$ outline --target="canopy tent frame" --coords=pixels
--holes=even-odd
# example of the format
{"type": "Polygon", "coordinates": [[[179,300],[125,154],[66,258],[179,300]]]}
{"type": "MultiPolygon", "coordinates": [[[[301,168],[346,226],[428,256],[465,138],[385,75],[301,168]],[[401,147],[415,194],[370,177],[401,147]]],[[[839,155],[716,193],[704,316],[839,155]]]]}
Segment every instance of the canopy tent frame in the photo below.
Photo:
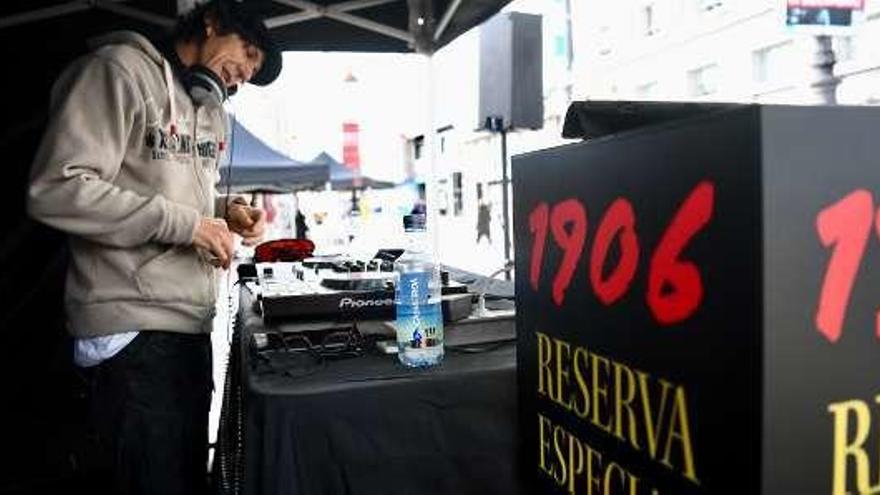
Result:
{"type": "MultiPolygon", "coordinates": [[[[325,18],[353,26],[385,36],[406,42],[414,51],[421,53],[432,53],[461,6],[463,0],[452,0],[446,7],[435,29],[426,36],[418,32],[433,27],[432,19],[426,14],[431,6],[431,0],[350,0],[328,5],[322,5],[306,0],[272,0],[274,3],[299,9],[299,12],[274,16],[266,19],[266,24],[270,31],[280,27],[325,18]],[[376,6],[407,1],[409,8],[409,20],[410,32],[351,13],[376,6]]],[[[104,10],[169,29],[174,25],[174,18],[125,4],[126,0],[74,0],[62,4],[32,10],[0,17],[0,29],[18,26],[93,9],[104,10]]],[[[183,12],[192,5],[192,1],[178,0],[177,14],[183,12]]]]}
{"type": "Polygon", "coordinates": [[[121,4],[124,0],[74,0],[63,4],[33,10],[0,18],[0,29],[7,28],[54,18],[83,11],[94,9],[102,9],[135,19],[168,28],[174,25],[175,19],[149,12],[145,10],[121,4]]]}

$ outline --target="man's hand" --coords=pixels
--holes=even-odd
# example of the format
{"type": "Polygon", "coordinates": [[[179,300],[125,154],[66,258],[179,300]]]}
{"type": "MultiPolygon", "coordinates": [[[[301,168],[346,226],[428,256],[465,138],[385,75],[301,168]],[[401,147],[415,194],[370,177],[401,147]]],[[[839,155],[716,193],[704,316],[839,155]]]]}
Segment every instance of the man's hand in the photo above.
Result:
{"type": "Polygon", "coordinates": [[[265,210],[238,203],[233,203],[229,205],[227,216],[230,230],[238,234],[242,237],[242,243],[246,246],[253,246],[260,242],[264,234],[265,228],[265,210]]]}
{"type": "MultiPolygon", "coordinates": [[[[213,255],[218,266],[228,269],[231,263],[234,248],[233,243],[233,237],[227,226],[226,220],[204,217],[201,218],[192,240],[193,245],[206,251],[213,255]]],[[[216,262],[212,259],[212,263],[216,262]]]]}

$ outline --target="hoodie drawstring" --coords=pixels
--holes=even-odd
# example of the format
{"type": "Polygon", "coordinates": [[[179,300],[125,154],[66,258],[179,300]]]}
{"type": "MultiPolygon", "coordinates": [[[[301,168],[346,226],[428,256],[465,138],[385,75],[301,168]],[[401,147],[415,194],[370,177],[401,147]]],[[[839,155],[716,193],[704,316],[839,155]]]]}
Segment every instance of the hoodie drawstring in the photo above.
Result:
{"type": "Polygon", "coordinates": [[[175,95],[175,85],[172,70],[170,64],[167,60],[163,60],[164,76],[169,98],[170,116],[171,121],[170,134],[175,136],[177,132],[177,115],[175,95]]]}

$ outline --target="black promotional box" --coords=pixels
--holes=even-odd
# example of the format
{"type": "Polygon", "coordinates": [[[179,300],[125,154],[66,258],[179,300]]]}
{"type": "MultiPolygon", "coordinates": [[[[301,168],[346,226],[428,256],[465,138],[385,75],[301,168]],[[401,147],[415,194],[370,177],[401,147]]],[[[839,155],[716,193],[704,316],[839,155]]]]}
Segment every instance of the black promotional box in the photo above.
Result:
{"type": "Polygon", "coordinates": [[[656,495],[677,494],[851,494],[880,492],[880,159],[880,109],[865,107],[724,106],[669,122],[659,122],[568,145],[513,157],[521,459],[533,493],[656,495]]]}

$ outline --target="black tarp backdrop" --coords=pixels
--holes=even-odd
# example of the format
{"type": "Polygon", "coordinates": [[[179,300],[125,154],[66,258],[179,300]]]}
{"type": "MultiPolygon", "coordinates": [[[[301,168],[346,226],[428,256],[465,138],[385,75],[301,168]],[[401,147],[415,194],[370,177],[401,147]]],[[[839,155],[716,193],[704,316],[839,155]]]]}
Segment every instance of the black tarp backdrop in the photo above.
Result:
{"type": "Polygon", "coordinates": [[[328,164],[314,163],[303,163],[293,159],[273,149],[253,134],[237,120],[233,120],[229,138],[231,159],[220,168],[220,182],[217,188],[222,192],[264,192],[285,193],[299,190],[321,188],[330,180],[330,170],[328,164]]]}
{"type": "MultiPolygon", "coordinates": [[[[4,233],[0,236],[0,373],[5,397],[0,408],[0,437],[6,454],[0,474],[0,493],[48,493],[75,490],[80,483],[87,489],[90,458],[86,454],[91,447],[82,428],[86,389],[70,362],[71,342],[64,332],[61,302],[66,256],[62,235],[29,220],[23,208],[29,167],[45,123],[49,89],[63,68],[87,50],[86,39],[116,29],[133,29],[157,37],[177,11],[177,0],[138,0],[128,1],[8,0],[0,3],[0,51],[2,55],[0,144],[3,172],[2,212],[4,233]],[[127,14],[117,11],[131,8],[127,14]]],[[[297,3],[304,8],[291,7],[281,2],[261,2],[279,24],[287,14],[300,21],[273,27],[272,32],[284,50],[307,50],[430,53],[494,14],[511,0],[392,0],[345,13],[321,9],[346,2],[317,0],[297,3]],[[378,22],[387,25],[392,36],[368,30],[378,22]],[[354,20],[363,27],[342,22],[338,19],[354,20]],[[457,7],[445,23],[450,7],[457,7]],[[346,16],[354,14],[366,23],[346,16]]]]}

